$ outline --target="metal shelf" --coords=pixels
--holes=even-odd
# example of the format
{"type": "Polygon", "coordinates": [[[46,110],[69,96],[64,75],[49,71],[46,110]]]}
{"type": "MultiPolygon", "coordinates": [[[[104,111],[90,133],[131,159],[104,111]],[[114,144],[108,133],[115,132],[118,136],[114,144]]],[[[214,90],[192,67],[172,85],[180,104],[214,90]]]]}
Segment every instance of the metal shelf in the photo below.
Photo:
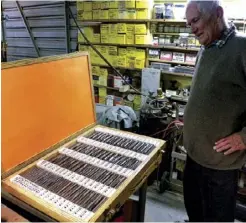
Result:
{"type": "Polygon", "coordinates": [[[177,76],[189,77],[191,78],[194,76],[192,74],[180,73],[175,72],[161,71],[162,74],[165,74],[177,76]]]}
{"type": "Polygon", "coordinates": [[[190,33],[172,33],[164,32],[162,33],[156,32],[150,34],[157,35],[166,35],[181,36],[185,36],[186,35],[191,37],[195,37],[195,35],[190,33]]]}
{"type": "MultiPolygon", "coordinates": [[[[129,47],[134,47],[145,48],[162,49],[177,50],[189,52],[198,52],[200,48],[196,47],[192,48],[184,47],[170,46],[164,45],[166,46],[161,45],[155,46],[156,45],[151,45],[143,44],[145,45],[139,44],[125,44],[109,43],[93,43],[93,45],[97,45],[112,46],[129,47]]],[[[84,45],[89,45],[88,43],[80,42],[77,43],[84,45]]]]}
{"type": "Polygon", "coordinates": [[[158,59],[154,59],[148,58],[146,59],[152,62],[160,62],[173,64],[182,65],[191,66],[195,66],[195,64],[183,62],[170,61],[158,59]]]}
{"type": "MultiPolygon", "coordinates": [[[[138,68],[132,68],[124,67],[120,67],[116,66],[115,68],[128,70],[137,71],[142,71],[142,69],[138,68]]],[[[106,67],[111,68],[107,65],[95,64],[93,63],[90,65],[95,66],[106,67]]]]}

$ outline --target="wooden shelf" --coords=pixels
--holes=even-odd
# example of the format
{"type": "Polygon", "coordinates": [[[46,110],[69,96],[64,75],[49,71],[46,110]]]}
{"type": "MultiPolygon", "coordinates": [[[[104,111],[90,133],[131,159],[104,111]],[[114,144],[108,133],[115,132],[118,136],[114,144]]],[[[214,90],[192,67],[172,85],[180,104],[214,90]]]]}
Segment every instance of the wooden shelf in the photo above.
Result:
{"type": "MultiPolygon", "coordinates": [[[[117,67],[113,66],[116,68],[121,69],[130,70],[137,71],[135,70],[140,71],[142,71],[142,69],[138,68],[131,68],[125,67],[121,67],[115,66],[117,67]]],[[[111,68],[107,65],[95,64],[93,63],[90,65],[94,66],[107,67],[111,68]]]]}
{"type": "MultiPolygon", "coordinates": [[[[102,85],[94,84],[92,85],[95,87],[99,87],[106,88],[112,90],[118,91],[118,92],[123,94],[124,93],[130,93],[139,94],[139,93],[132,89],[127,90],[129,91],[124,92],[120,92],[118,88],[115,88],[102,85]]],[[[141,92],[141,90],[137,90],[140,92],[141,92]]]]}
{"type": "Polygon", "coordinates": [[[173,64],[182,65],[191,66],[195,66],[195,64],[183,62],[170,61],[158,59],[154,59],[148,58],[146,59],[152,62],[160,62],[173,64]]]}
{"type": "Polygon", "coordinates": [[[154,32],[156,33],[152,33],[150,34],[157,35],[166,35],[181,36],[186,36],[187,35],[188,36],[195,37],[195,35],[190,33],[170,33],[166,32],[162,33],[154,32]]]}
{"type": "MultiPolygon", "coordinates": [[[[97,23],[101,23],[105,22],[110,23],[122,22],[129,23],[127,22],[132,23],[148,22],[157,23],[165,23],[182,24],[186,24],[186,20],[185,19],[181,20],[169,19],[99,19],[95,20],[91,19],[92,20],[77,20],[81,23],[83,22],[97,23]]],[[[235,20],[229,19],[229,21],[231,21],[235,24],[242,24],[242,25],[246,24],[246,20],[235,20]]]]}
{"type": "Polygon", "coordinates": [[[165,71],[161,71],[162,74],[165,74],[177,76],[189,77],[191,78],[194,76],[191,74],[181,73],[171,72],[165,71]]]}
{"type": "MultiPolygon", "coordinates": [[[[146,45],[134,44],[123,44],[107,43],[93,43],[93,45],[97,45],[112,46],[129,47],[134,47],[145,48],[162,49],[177,50],[189,52],[197,52],[201,49],[197,47],[190,48],[186,47],[167,46],[167,45],[164,46],[160,45],[156,46],[154,45],[150,45],[144,44],[146,45]]],[[[78,42],[80,44],[85,45],[89,45],[88,43],[78,42]]]]}

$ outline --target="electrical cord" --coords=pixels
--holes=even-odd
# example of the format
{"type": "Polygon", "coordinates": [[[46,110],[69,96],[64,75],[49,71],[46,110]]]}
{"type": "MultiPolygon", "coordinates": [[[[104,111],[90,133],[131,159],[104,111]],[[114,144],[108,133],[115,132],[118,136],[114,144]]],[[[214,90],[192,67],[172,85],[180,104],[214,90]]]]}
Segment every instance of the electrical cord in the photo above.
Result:
{"type": "Polygon", "coordinates": [[[123,75],[112,65],[111,64],[96,48],[88,39],[82,31],[77,22],[72,12],[70,7],[67,8],[69,8],[69,12],[76,25],[79,30],[79,31],[86,41],[92,48],[104,61],[117,75],[121,77],[125,84],[129,85],[135,92],[143,96],[148,97],[150,96],[144,94],[138,90],[126,81],[123,75]]]}

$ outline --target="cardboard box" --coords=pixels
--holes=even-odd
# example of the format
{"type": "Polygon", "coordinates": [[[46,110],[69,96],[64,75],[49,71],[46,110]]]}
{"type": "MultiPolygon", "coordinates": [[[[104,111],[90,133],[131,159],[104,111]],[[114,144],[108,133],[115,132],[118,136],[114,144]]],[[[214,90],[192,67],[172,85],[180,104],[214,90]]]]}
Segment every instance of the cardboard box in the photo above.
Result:
{"type": "Polygon", "coordinates": [[[100,76],[108,76],[108,70],[105,68],[100,68],[100,76]]]}
{"type": "Polygon", "coordinates": [[[109,11],[107,10],[100,10],[100,14],[99,12],[100,16],[99,14],[99,19],[109,19],[109,11]]]}
{"type": "Polygon", "coordinates": [[[100,19],[100,10],[93,10],[93,20],[97,20],[100,19]]]}
{"type": "Polygon", "coordinates": [[[103,86],[107,86],[107,80],[108,76],[106,75],[101,76],[103,75],[99,75],[99,77],[98,84],[103,86]]]}
{"type": "Polygon", "coordinates": [[[117,41],[117,38],[118,34],[109,34],[109,43],[115,44],[119,43],[117,41]]]}
{"type": "Polygon", "coordinates": [[[126,10],[118,10],[118,19],[124,19],[122,20],[128,19],[128,11],[126,10]]]}
{"type": "MultiPolygon", "coordinates": [[[[103,34],[108,34],[109,32],[109,24],[101,24],[100,27],[100,33],[103,34]]],[[[103,11],[104,11],[104,10],[103,9],[103,11]]]]}
{"type": "Polygon", "coordinates": [[[117,44],[126,44],[126,34],[118,34],[117,37],[117,44]]]}
{"type": "Polygon", "coordinates": [[[127,19],[137,19],[137,13],[135,9],[128,9],[127,12],[127,19]]]}
{"type": "Polygon", "coordinates": [[[110,36],[112,34],[118,34],[118,25],[116,24],[109,24],[109,32],[110,36]]]}
{"type": "Polygon", "coordinates": [[[150,44],[151,43],[150,38],[150,36],[148,35],[135,35],[135,44],[150,44]]]}
{"type": "Polygon", "coordinates": [[[117,26],[118,34],[123,34],[127,32],[127,24],[125,23],[118,23],[117,26]]]}
{"type": "Polygon", "coordinates": [[[118,9],[110,9],[108,10],[109,12],[109,19],[118,19],[119,17],[119,13],[118,9]]]}
{"type": "Polygon", "coordinates": [[[128,47],[126,48],[127,52],[127,57],[134,57],[135,59],[136,55],[136,48],[134,47],[128,47]]]}
{"type": "Polygon", "coordinates": [[[99,103],[101,104],[105,104],[106,102],[106,97],[100,97],[99,95],[99,103]]]}
{"type": "Polygon", "coordinates": [[[109,47],[107,46],[99,46],[101,47],[97,47],[101,54],[103,54],[103,56],[108,56],[109,54],[109,47]]]}
{"type": "Polygon", "coordinates": [[[127,1],[123,1],[121,0],[119,1],[118,2],[118,8],[121,9],[126,9],[127,1]]]}
{"type": "Polygon", "coordinates": [[[136,49],[135,54],[138,59],[145,59],[146,57],[146,53],[144,49],[136,49]]]}
{"type": "Polygon", "coordinates": [[[127,57],[126,60],[126,67],[133,68],[135,68],[135,57],[127,57]]]}
{"type": "Polygon", "coordinates": [[[145,67],[145,60],[143,59],[136,58],[135,61],[135,68],[142,69],[145,67]]]}
{"type": "Polygon", "coordinates": [[[147,34],[147,28],[146,24],[135,24],[135,34],[147,34]]]}
{"type": "Polygon", "coordinates": [[[173,52],[173,54],[172,61],[177,62],[185,62],[185,53],[175,52],[173,52]]]}
{"type": "MultiPolygon", "coordinates": [[[[132,102],[125,100],[124,101],[124,105],[129,107],[133,108],[133,102],[132,102]]],[[[100,98],[99,99],[100,101],[100,98]]]]}
{"type": "Polygon", "coordinates": [[[133,103],[133,108],[135,111],[139,111],[141,108],[141,95],[135,95],[133,103]]]}
{"type": "Polygon", "coordinates": [[[129,34],[134,34],[135,30],[135,25],[133,24],[127,24],[126,29],[126,33],[129,34]]]}
{"type": "Polygon", "coordinates": [[[133,34],[127,34],[126,37],[126,44],[134,44],[135,42],[135,38],[133,34]]]}
{"type": "Polygon", "coordinates": [[[101,34],[101,43],[109,43],[109,38],[108,34],[101,34]]]}
{"type": "Polygon", "coordinates": [[[136,19],[150,19],[150,14],[148,9],[137,9],[136,12],[136,19]]]}
{"type": "Polygon", "coordinates": [[[174,52],[162,51],[160,55],[160,58],[161,60],[172,61],[173,53],[174,52]]]}
{"type": "Polygon", "coordinates": [[[118,55],[121,56],[127,56],[127,52],[126,48],[118,48],[118,55]]]}
{"type": "Polygon", "coordinates": [[[85,51],[89,52],[89,47],[84,45],[79,44],[79,51],[85,51]]]}
{"type": "Polygon", "coordinates": [[[84,2],[82,1],[77,1],[77,11],[81,10],[82,12],[84,9],[84,2]]]}
{"type": "Polygon", "coordinates": [[[127,0],[126,3],[126,8],[136,8],[136,4],[135,0],[127,0]]]}
{"type": "Polygon", "coordinates": [[[120,97],[114,96],[114,104],[117,105],[123,105],[124,101],[122,97],[120,97]]]}
{"type": "Polygon", "coordinates": [[[84,2],[84,11],[92,11],[92,2],[84,2]]]}
{"type": "Polygon", "coordinates": [[[196,60],[196,55],[194,54],[186,54],[185,57],[185,62],[193,64],[195,64],[196,60]]]}
{"type": "Polygon", "coordinates": [[[126,67],[126,56],[118,56],[117,66],[120,67],[126,67]]]}
{"type": "Polygon", "coordinates": [[[136,0],[136,8],[139,9],[146,9],[151,8],[152,5],[151,0],[136,0]]]}
{"type": "Polygon", "coordinates": [[[110,55],[109,60],[113,66],[117,67],[118,61],[118,56],[110,55]]]}
{"type": "Polygon", "coordinates": [[[106,97],[107,95],[107,89],[104,87],[99,87],[98,91],[99,93],[99,97],[106,97]]]}
{"type": "Polygon", "coordinates": [[[107,54],[117,56],[118,55],[118,51],[117,46],[110,46],[108,47],[109,49],[109,53],[107,54]]]}
{"type": "Polygon", "coordinates": [[[114,76],[114,88],[121,88],[123,86],[123,82],[122,78],[118,76],[114,76]]]}
{"type": "Polygon", "coordinates": [[[77,19],[84,20],[92,20],[92,11],[82,11],[78,12],[79,14],[78,13],[79,18],[77,19]]]}
{"type": "Polygon", "coordinates": [[[101,35],[99,34],[94,34],[92,38],[91,37],[91,42],[94,43],[100,43],[101,37],[101,35]]]}
{"type": "Polygon", "coordinates": [[[110,2],[108,1],[105,1],[101,2],[101,9],[109,9],[110,2]]]}
{"type": "MultiPolygon", "coordinates": [[[[88,39],[92,39],[94,34],[93,28],[91,27],[84,27],[82,31],[83,31],[85,35],[88,39]]],[[[78,41],[81,42],[85,42],[84,38],[80,32],[79,30],[78,33],[78,41]]]]}
{"type": "Polygon", "coordinates": [[[101,9],[101,2],[99,1],[93,1],[92,4],[92,10],[96,10],[101,9]]]}
{"type": "Polygon", "coordinates": [[[99,77],[100,73],[100,67],[98,66],[92,66],[92,75],[98,75],[99,77]]]}
{"type": "Polygon", "coordinates": [[[118,1],[119,0],[111,0],[109,3],[109,8],[112,9],[118,9],[119,6],[118,1]]]}

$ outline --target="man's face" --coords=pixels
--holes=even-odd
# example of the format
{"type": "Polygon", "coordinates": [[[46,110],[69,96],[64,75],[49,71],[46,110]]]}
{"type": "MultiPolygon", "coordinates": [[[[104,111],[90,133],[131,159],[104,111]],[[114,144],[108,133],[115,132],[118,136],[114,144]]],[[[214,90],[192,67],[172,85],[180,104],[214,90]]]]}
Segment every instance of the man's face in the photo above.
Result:
{"type": "Polygon", "coordinates": [[[196,36],[199,41],[200,44],[204,45],[208,45],[218,38],[218,33],[219,31],[215,17],[205,18],[201,13],[198,8],[196,2],[195,4],[194,2],[189,4],[186,10],[186,12],[187,24],[191,27],[192,33],[196,36]]]}

